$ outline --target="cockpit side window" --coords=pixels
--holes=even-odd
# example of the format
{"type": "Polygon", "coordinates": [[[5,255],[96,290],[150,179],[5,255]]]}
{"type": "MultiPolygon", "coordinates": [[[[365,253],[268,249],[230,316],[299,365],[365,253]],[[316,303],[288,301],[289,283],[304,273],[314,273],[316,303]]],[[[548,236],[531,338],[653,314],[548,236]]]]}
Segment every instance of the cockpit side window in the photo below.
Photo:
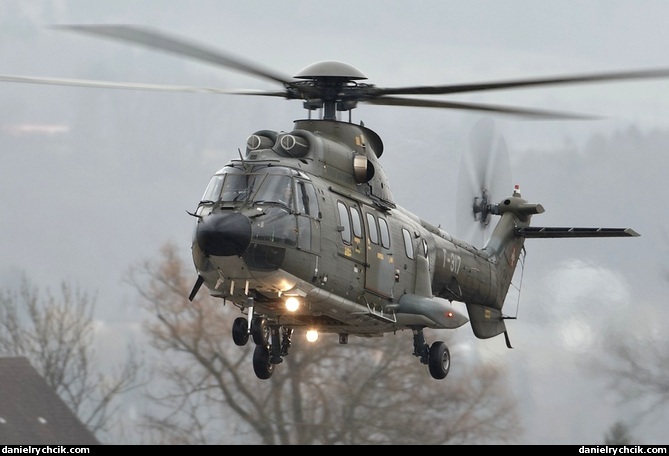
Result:
{"type": "Polygon", "coordinates": [[[224,175],[213,175],[209,183],[201,200],[202,203],[216,203],[220,197],[221,191],[223,185],[224,175]]]}
{"type": "Polygon", "coordinates": [[[320,214],[318,204],[317,195],[313,185],[309,182],[306,182],[302,180],[297,180],[297,212],[300,214],[305,214],[315,219],[320,219],[320,214]]]}

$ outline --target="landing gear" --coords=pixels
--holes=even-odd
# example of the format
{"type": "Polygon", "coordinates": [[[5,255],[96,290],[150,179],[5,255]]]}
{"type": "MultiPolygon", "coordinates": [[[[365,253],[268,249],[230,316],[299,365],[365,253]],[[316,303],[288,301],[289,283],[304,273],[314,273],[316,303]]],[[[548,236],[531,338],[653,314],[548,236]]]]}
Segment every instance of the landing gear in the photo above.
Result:
{"type": "Polygon", "coordinates": [[[422,328],[417,329],[413,329],[414,350],[413,355],[420,358],[420,363],[428,365],[429,371],[432,377],[436,379],[444,379],[447,375],[450,369],[450,353],[445,343],[441,341],[436,341],[430,346],[426,343],[422,328]]]}
{"type": "Polygon", "coordinates": [[[260,379],[266,379],[270,378],[274,371],[275,365],[279,364],[283,362],[283,357],[288,355],[288,351],[291,344],[292,329],[270,324],[263,318],[259,317],[255,317],[251,325],[257,329],[252,331],[253,339],[256,344],[253,357],[253,366],[256,376],[260,379]]]}
{"type": "Polygon", "coordinates": [[[445,343],[441,341],[436,341],[430,346],[428,365],[430,373],[434,379],[442,379],[446,377],[450,368],[450,353],[445,343]]]}
{"type": "Polygon", "coordinates": [[[269,343],[270,333],[270,329],[266,319],[261,317],[254,317],[251,322],[251,333],[253,340],[256,345],[266,345],[269,343]]]}
{"type": "Polygon", "coordinates": [[[280,364],[288,353],[291,343],[291,338],[293,333],[293,329],[283,327],[272,323],[265,318],[257,315],[252,316],[252,306],[249,306],[249,313],[251,316],[250,324],[246,317],[239,317],[234,320],[232,327],[232,337],[235,344],[239,346],[243,346],[247,344],[250,337],[256,345],[253,355],[253,368],[256,375],[259,379],[268,379],[272,376],[276,364],[280,364]]]}
{"type": "Polygon", "coordinates": [[[269,379],[274,371],[274,364],[271,363],[270,353],[268,347],[263,345],[256,345],[253,355],[253,368],[256,375],[259,379],[269,379]]]}
{"type": "Polygon", "coordinates": [[[249,338],[248,327],[248,323],[245,317],[239,317],[234,320],[232,327],[232,337],[235,344],[239,346],[243,346],[247,343],[249,338]]]}

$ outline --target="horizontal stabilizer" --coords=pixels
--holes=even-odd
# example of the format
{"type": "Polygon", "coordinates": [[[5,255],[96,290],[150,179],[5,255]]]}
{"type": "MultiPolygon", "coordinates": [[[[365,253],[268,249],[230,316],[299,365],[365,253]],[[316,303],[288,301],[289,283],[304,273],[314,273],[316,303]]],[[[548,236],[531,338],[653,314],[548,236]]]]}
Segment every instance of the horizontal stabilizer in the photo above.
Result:
{"type": "Polygon", "coordinates": [[[570,227],[516,227],[515,234],[526,238],[581,238],[604,237],[635,237],[640,235],[631,228],[592,228],[570,227]]]}

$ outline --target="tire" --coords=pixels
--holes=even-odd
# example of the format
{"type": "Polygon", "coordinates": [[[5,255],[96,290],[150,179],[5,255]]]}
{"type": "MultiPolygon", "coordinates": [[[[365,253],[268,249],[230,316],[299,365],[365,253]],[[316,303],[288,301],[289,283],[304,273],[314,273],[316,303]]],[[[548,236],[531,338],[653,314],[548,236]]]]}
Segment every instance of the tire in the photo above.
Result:
{"type": "Polygon", "coordinates": [[[232,336],[234,343],[238,346],[243,346],[247,344],[249,338],[248,329],[248,320],[244,317],[239,317],[234,320],[232,327],[232,336]]]}
{"type": "Polygon", "coordinates": [[[260,345],[256,345],[253,356],[253,365],[254,371],[256,375],[259,379],[268,379],[272,376],[274,369],[275,365],[270,363],[270,353],[268,347],[260,345]]]}
{"type": "Polygon", "coordinates": [[[265,346],[269,344],[270,336],[270,329],[265,318],[260,317],[256,317],[252,319],[251,328],[251,333],[253,340],[256,345],[260,345],[265,346]]]}
{"type": "Polygon", "coordinates": [[[433,378],[438,379],[442,379],[446,377],[450,369],[450,353],[445,343],[441,341],[436,341],[431,346],[429,350],[429,356],[428,363],[429,371],[433,378]]]}

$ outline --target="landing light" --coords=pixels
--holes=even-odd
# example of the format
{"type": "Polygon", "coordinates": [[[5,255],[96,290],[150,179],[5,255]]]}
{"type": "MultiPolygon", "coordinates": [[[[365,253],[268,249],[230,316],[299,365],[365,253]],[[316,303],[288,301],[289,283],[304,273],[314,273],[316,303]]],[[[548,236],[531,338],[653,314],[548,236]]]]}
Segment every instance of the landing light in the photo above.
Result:
{"type": "Polygon", "coordinates": [[[285,302],[285,306],[287,310],[291,312],[295,312],[299,307],[299,300],[295,297],[288,297],[285,302]]]}
{"type": "Polygon", "coordinates": [[[318,337],[319,336],[317,331],[312,329],[313,330],[308,330],[306,334],[306,338],[308,342],[313,342],[317,341],[318,337]]]}

